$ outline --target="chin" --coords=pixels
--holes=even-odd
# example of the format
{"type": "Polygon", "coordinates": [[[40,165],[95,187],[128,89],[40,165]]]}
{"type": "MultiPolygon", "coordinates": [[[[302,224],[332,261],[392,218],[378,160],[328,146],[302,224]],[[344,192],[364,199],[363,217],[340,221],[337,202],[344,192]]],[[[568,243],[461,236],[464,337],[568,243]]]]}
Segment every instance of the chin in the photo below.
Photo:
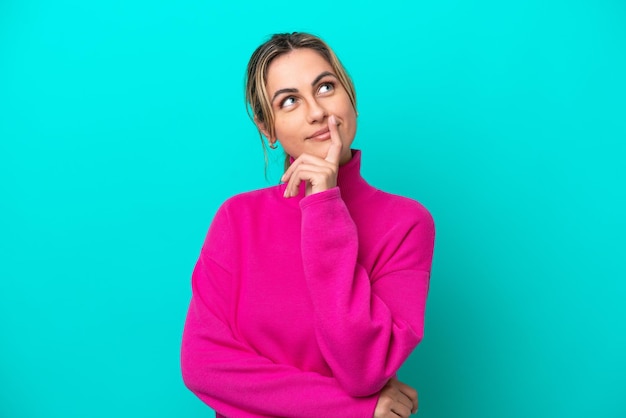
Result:
{"type": "Polygon", "coordinates": [[[325,158],[327,154],[330,147],[330,140],[325,140],[327,141],[320,141],[309,144],[312,146],[306,148],[308,149],[307,150],[303,151],[321,158],[325,158]]]}

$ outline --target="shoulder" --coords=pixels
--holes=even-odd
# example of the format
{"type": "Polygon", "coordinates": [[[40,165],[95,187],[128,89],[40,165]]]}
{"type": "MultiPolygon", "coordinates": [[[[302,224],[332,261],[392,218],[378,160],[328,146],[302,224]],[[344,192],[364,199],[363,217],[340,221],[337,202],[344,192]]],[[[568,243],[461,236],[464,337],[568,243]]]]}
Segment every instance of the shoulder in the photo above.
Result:
{"type": "Polygon", "coordinates": [[[377,190],[373,197],[379,210],[384,211],[386,217],[394,218],[397,220],[403,220],[412,223],[419,223],[423,225],[434,225],[434,220],[430,211],[420,202],[411,198],[394,194],[380,190],[377,190]]]}
{"type": "Polygon", "coordinates": [[[242,233],[245,234],[249,229],[254,229],[259,220],[266,216],[276,204],[271,202],[278,200],[274,197],[278,192],[276,186],[240,193],[228,198],[219,206],[210,223],[207,239],[213,237],[215,242],[222,241],[224,236],[230,236],[242,233]]]}
{"type": "Polygon", "coordinates": [[[251,209],[260,204],[266,205],[271,203],[276,200],[276,197],[279,193],[278,186],[270,186],[272,187],[263,188],[255,190],[243,192],[232,196],[225,200],[220,207],[219,211],[236,212],[251,209]]]}
{"type": "Polygon", "coordinates": [[[270,187],[244,192],[231,196],[222,203],[217,210],[213,219],[213,223],[227,223],[234,224],[247,223],[266,215],[270,212],[276,210],[279,205],[279,199],[280,195],[279,186],[272,186],[270,187]]]}

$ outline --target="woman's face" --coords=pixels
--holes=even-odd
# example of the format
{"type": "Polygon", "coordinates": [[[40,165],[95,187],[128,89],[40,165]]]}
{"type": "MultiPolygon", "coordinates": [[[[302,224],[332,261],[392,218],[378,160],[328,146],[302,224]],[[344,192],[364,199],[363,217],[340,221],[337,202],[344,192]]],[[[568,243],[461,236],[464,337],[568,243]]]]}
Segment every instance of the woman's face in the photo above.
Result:
{"type": "Polygon", "coordinates": [[[356,114],[349,97],[330,65],[321,55],[311,49],[305,48],[294,50],[273,60],[268,69],[266,88],[274,114],[275,138],[268,138],[272,141],[278,140],[286,152],[294,158],[306,153],[325,159],[330,145],[330,134],[328,128],[328,119],[332,114],[336,118],[343,147],[340,163],[344,163],[351,158],[350,148],[356,132],[356,114]]]}

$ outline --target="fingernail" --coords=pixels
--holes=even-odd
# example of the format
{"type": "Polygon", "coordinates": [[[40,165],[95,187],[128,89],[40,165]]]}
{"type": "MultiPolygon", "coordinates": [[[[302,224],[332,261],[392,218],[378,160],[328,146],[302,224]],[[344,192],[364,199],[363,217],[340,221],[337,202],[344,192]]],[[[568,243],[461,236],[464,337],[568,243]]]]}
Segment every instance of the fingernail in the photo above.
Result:
{"type": "Polygon", "coordinates": [[[332,114],[329,118],[330,122],[335,125],[337,124],[336,121],[334,114],[333,116],[332,114]]]}

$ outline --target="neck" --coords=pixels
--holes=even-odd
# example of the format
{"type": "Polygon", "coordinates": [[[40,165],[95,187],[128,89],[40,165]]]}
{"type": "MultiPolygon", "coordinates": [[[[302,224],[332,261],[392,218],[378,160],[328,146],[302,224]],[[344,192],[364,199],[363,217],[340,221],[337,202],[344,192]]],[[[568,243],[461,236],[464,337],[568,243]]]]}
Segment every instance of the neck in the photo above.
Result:
{"type": "MultiPolygon", "coordinates": [[[[350,158],[344,163],[339,165],[337,180],[337,185],[340,189],[343,200],[347,202],[367,196],[376,190],[365,181],[360,172],[361,160],[361,151],[352,149],[350,153],[350,158]]],[[[291,204],[297,205],[300,200],[305,196],[305,190],[306,182],[300,183],[300,191],[298,196],[287,199],[291,204]]],[[[283,184],[279,189],[282,197],[286,184],[283,184]]],[[[291,158],[290,162],[293,162],[293,158],[291,158]]]]}

